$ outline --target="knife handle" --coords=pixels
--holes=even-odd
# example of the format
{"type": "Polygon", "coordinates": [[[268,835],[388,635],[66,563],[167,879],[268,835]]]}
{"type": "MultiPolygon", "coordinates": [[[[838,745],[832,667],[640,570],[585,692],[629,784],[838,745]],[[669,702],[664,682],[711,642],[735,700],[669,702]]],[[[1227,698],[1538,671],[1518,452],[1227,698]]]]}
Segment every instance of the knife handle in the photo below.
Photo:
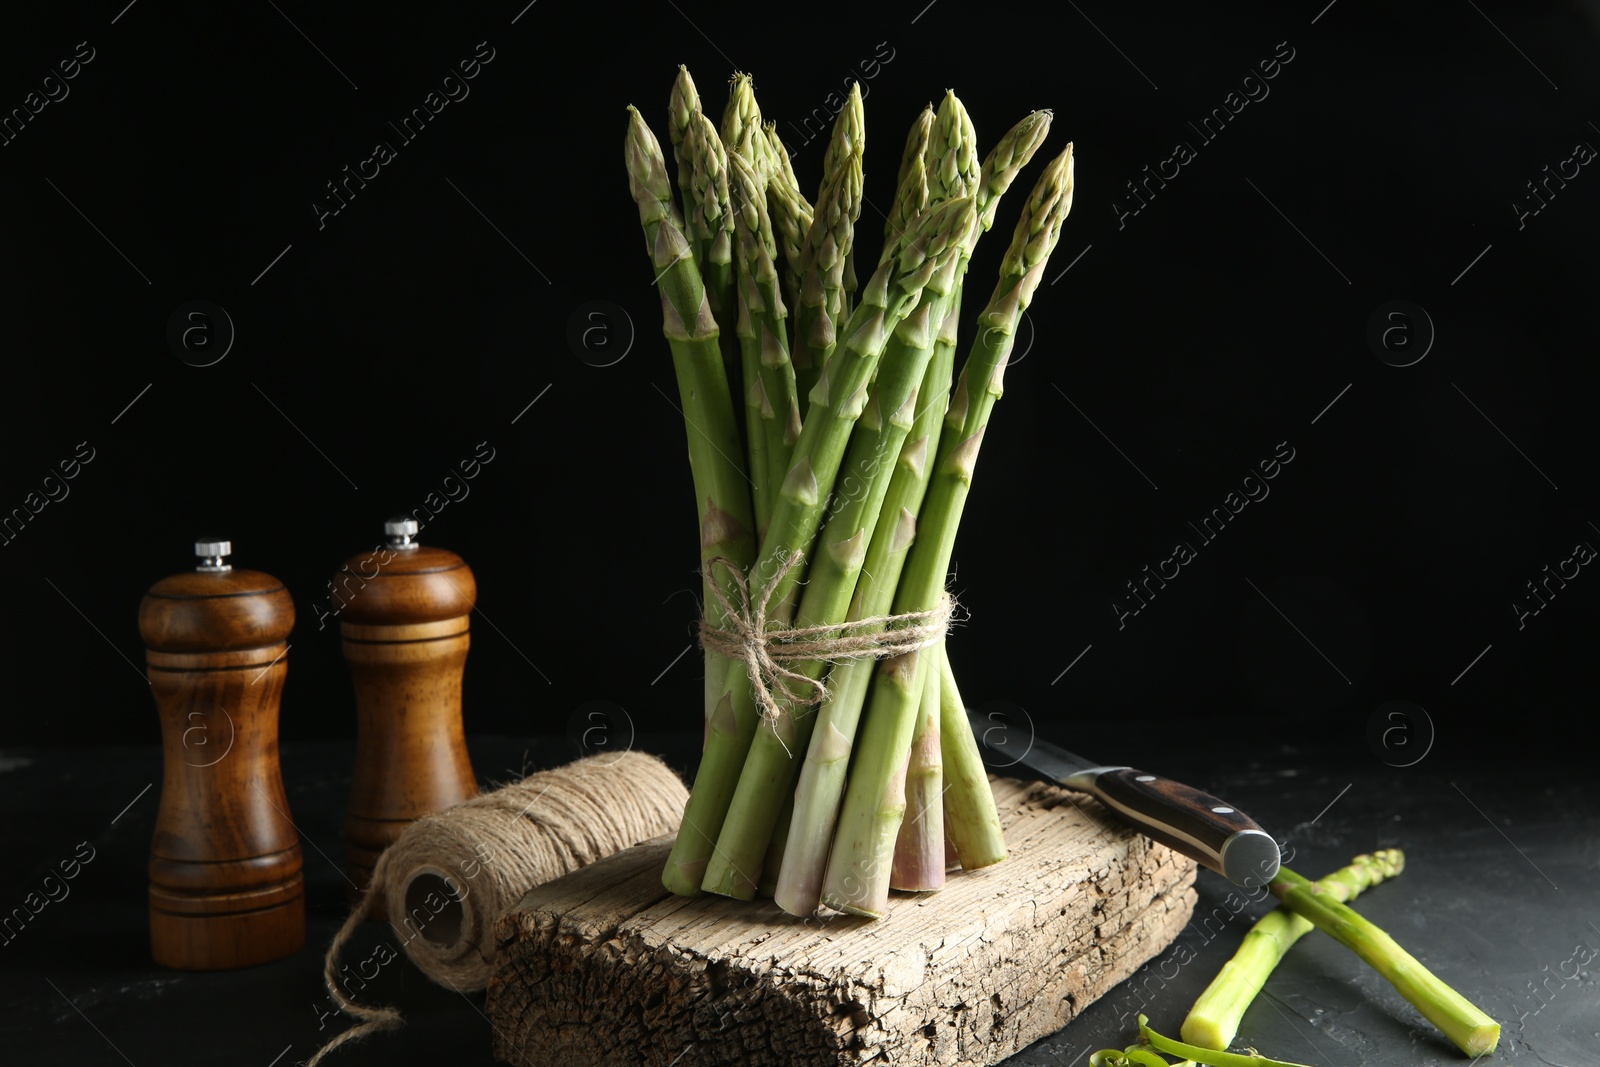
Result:
{"type": "Polygon", "coordinates": [[[1099,772],[1093,780],[1093,794],[1136,825],[1150,837],[1220,873],[1235,885],[1251,889],[1267,884],[1276,875],[1281,860],[1279,846],[1254,820],[1216,797],[1176,781],[1131,768],[1121,768],[1099,772]]]}

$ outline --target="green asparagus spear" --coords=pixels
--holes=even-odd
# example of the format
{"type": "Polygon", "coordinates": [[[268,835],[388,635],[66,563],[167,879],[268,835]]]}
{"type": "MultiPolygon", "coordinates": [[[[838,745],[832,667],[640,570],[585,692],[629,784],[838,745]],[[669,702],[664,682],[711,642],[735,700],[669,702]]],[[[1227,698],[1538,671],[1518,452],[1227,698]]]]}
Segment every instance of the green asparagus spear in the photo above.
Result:
{"type": "MultiPolygon", "coordinates": [[[[973,870],[1003,861],[1007,855],[1004,837],[985,768],[964,707],[946,648],[941,647],[939,663],[942,691],[940,737],[945,788],[943,796],[947,842],[954,849],[964,870],[973,870]]],[[[1040,109],[1023,118],[994,147],[984,161],[976,183],[981,225],[984,230],[991,228],[999,202],[1021,168],[1026,165],[1043,142],[1051,122],[1051,112],[1040,109]]]]}
{"type": "Polygon", "coordinates": [[[756,896],[764,898],[771,898],[776,890],[777,879],[786,845],[788,827],[792,818],[793,793],[789,792],[786,796],[769,843],[756,896]]]}
{"type": "Polygon", "coordinates": [[[739,73],[731,80],[729,101],[723,113],[720,133],[724,146],[730,154],[739,154],[753,171],[764,194],[769,183],[776,177],[783,181],[782,162],[778,158],[754,95],[753,83],[749,75],[739,73]]]}
{"type": "Polygon", "coordinates": [[[953,848],[962,868],[971,871],[1003,861],[1007,854],[1003,831],[987,775],[946,648],[941,645],[939,666],[941,687],[940,728],[945,790],[943,798],[947,841],[953,848]]]}
{"type": "Polygon", "coordinates": [[[885,220],[884,237],[884,256],[888,255],[895,241],[917,215],[929,204],[928,175],[924,159],[929,143],[935,117],[932,107],[928,105],[919,115],[908,134],[897,178],[896,194],[885,220]]]}
{"type": "Polygon", "coordinates": [[[1051,125],[1052,113],[1048,110],[1036,110],[1023,118],[999,141],[982,163],[975,185],[974,194],[978,200],[980,228],[986,232],[992,227],[999,201],[1019,172],[1033,156],[1044,140],[1051,125]]]}
{"type": "Polygon", "coordinates": [[[859,84],[853,84],[831,130],[829,142],[825,150],[822,167],[823,179],[821,185],[825,186],[832,175],[838,172],[848,157],[853,156],[860,158],[864,152],[864,113],[859,84]]]}
{"type": "MultiPolygon", "coordinates": [[[[1049,166],[1032,192],[1002,264],[1000,283],[979,321],[980,330],[946,414],[947,431],[940,443],[941,454],[920,515],[918,537],[903,572],[893,608],[896,613],[932,610],[942,597],[957,528],[990,412],[1002,391],[1003,372],[1017,324],[1034,292],[1072,201],[1072,152],[1070,147],[1049,166]]],[[[846,791],[821,899],[831,907],[873,917],[881,916],[886,900],[892,850],[904,805],[897,813],[891,783],[905,763],[924,677],[921,673],[934,656],[913,654],[883,661],[846,791]]]]}
{"type": "Polygon", "coordinates": [[[692,78],[685,66],[680,64],[669,99],[668,118],[668,132],[677,167],[677,180],[685,211],[689,210],[692,193],[692,166],[683,149],[683,144],[692,115],[702,110],[700,98],[692,78]]]}
{"type": "Polygon", "coordinates": [[[923,163],[930,191],[930,202],[938,203],[942,196],[965,195],[974,190],[980,176],[976,136],[968,113],[952,90],[947,92],[936,113],[925,149],[923,163]]]}
{"type": "Polygon", "coordinates": [[[799,182],[792,165],[792,160],[777,131],[775,120],[764,123],[763,129],[777,163],[783,184],[801,198],[799,182]]]}
{"type": "Polygon", "coordinates": [[[719,131],[724,146],[732,152],[744,144],[747,133],[752,130],[766,139],[761,127],[762,119],[755,97],[751,75],[736,71],[729,82],[729,98],[722,115],[719,131]]]}
{"type": "Polygon", "coordinates": [[[690,186],[684,197],[686,222],[712,313],[722,330],[719,341],[727,379],[735,395],[739,395],[740,373],[738,341],[731,328],[735,315],[735,290],[733,260],[733,213],[730,205],[726,150],[714,126],[702,112],[691,112],[681,148],[690,166],[690,186]]]}
{"type": "Polygon", "coordinates": [[[837,118],[823,162],[823,180],[815,205],[813,220],[802,250],[803,275],[798,303],[792,353],[803,417],[809,409],[810,392],[835,346],[842,317],[846,263],[854,246],[854,230],[862,205],[862,157],[864,149],[864,123],[859,86],[855,85],[837,118]]]}
{"type": "MultiPolygon", "coordinates": [[[[1299,938],[1314,928],[1309,920],[1281,905],[1257,921],[1245,935],[1240,947],[1197,1000],[1182,1025],[1181,1036],[1185,1042],[1205,1048],[1224,1050],[1233,1042],[1240,1021],[1276,965],[1299,938]]],[[[1315,882],[1319,892],[1325,893],[1346,904],[1364,890],[1401,872],[1405,859],[1398,848],[1355,857],[1351,864],[1315,882]]]]}
{"type": "MultiPolygon", "coordinates": [[[[720,557],[747,563],[754,557],[755,542],[747,475],[742,462],[733,405],[717,341],[719,327],[710,310],[703,285],[672,197],[660,145],[636,109],[630,108],[630,126],[625,150],[631,191],[637,203],[662,303],[665,333],[671,348],[685,422],[698,512],[702,561],[720,557]]],[[[708,650],[706,660],[708,700],[708,718],[720,696],[728,660],[708,650]]],[[[708,584],[702,590],[707,612],[721,625],[725,620],[708,584]]],[[[728,595],[734,595],[731,580],[723,578],[728,595]]]]}
{"type": "Polygon", "coordinates": [[[771,180],[767,188],[769,214],[783,262],[783,291],[787,305],[792,311],[798,308],[804,272],[804,243],[814,218],[812,206],[803,199],[796,188],[783,181],[771,180]]]}
{"type": "Polygon", "coordinates": [[[754,492],[754,513],[758,531],[766,528],[777,492],[787,472],[789,452],[801,429],[792,367],[789,358],[785,306],[779,290],[776,241],[767,211],[765,189],[749,164],[736,152],[728,156],[734,210],[738,265],[738,317],[736,331],[740,341],[746,392],[746,434],[754,492]]]}
{"type": "Polygon", "coordinates": [[[1501,1026],[1403,949],[1386,933],[1337,899],[1337,895],[1282,867],[1269,886],[1285,905],[1357,953],[1468,1056],[1477,1057],[1495,1050],[1501,1026]]]}
{"type": "MultiPolygon", "coordinates": [[[[924,692],[917,713],[905,774],[905,815],[901,822],[891,864],[890,888],[907,891],[928,891],[940,889],[945,883],[946,859],[942,797],[943,779],[940,738],[941,681],[939,671],[931,668],[922,672],[925,676],[924,692]]],[[[931,655],[940,655],[942,643],[926,651],[931,655]]]]}
{"type": "MultiPolygon", "coordinates": [[[[1310,1067],[1305,1064],[1295,1061],[1282,1061],[1261,1056],[1252,1049],[1250,1055],[1244,1055],[1206,1049],[1189,1045],[1164,1036],[1149,1028],[1147,1016],[1141,1013],[1137,1019],[1143,1044],[1138,1048],[1155,1050],[1168,1055],[1186,1057],[1185,1063],[1207,1064],[1211,1067],[1310,1067]]],[[[1183,1063],[1173,1067],[1184,1067],[1183,1063]]]]}

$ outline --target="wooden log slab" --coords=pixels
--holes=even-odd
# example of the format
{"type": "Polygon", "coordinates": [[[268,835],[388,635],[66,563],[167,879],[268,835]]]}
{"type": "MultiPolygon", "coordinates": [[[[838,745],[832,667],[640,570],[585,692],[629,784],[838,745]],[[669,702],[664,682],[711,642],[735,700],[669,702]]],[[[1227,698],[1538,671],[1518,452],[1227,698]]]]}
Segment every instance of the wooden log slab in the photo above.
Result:
{"type": "Polygon", "coordinates": [[[994,785],[1011,855],[1003,864],[973,872],[952,872],[945,888],[935,893],[894,893],[881,921],[834,914],[802,920],[785,915],[769,900],[742,902],[714,896],[681,899],[666,892],[659,881],[671,841],[642,844],[531,890],[497,925],[499,967],[487,991],[496,1058],[521,1067],[704,1067],[739,1064],[767,1067],[994,1064],[1058,1029],[1171,943],[1190,918],[1195,902],[1193,861],[1129,830],[1090,797],[1053,786],[998,778],[994,785]]]}

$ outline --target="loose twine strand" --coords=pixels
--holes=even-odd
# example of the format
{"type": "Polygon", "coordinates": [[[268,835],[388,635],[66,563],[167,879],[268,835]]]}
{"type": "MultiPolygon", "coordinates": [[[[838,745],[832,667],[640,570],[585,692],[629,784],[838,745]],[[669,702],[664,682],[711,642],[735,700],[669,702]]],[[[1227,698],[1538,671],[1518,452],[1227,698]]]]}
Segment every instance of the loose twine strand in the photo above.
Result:
{"type": "Polygon", "coordinates": [[[323,981],[332,1000],[357,1023],[328,1041],[307,1063],[311,1067],[340,1046],[404,1024],[396,1008],[358,1002],[341,986],[340,957],[356,931],[385,904],[391,927],[409,959],[432,980],[462,993],[485,989],[494,970],[496,949],[495,922],[532,888],[625,848],[676,831],[689,794],[674,772],[656,757],[632,751],[591,756],[526,778],[416,821],[378,857],[369,887],[330,945],[324,960],[323,981]],[[419,907],[408,915],[406,898],[413,881],[424,874],[444,878],[460,907],[459,937],[446,944],[421,935],[437,913],[419,907]]]}
{"type": "Polygon", "coordinates": [[[698,631],[702,647],[745,664],[755,699],[766,721],[777,720],[783,705],[798,707],[820,705],[831,693],[824,682],[784,664],[887,658],[930,647],[946,637],[957,605],[949,593],[943,594],[937,607],[929,610],[872,616],[835,625],[768,628],[771,600],[788,574],[805,559],[798,549],[782,560],[776,573],[753,594],[744,571],[730,559],[718,556],[706,561],[702,572],[725,617],[724,626],[713,625],[708,617],[702,617],[698,631]],[[718,566],[727,572],[739,598],[736,604],[715,577],[718,566]]]}

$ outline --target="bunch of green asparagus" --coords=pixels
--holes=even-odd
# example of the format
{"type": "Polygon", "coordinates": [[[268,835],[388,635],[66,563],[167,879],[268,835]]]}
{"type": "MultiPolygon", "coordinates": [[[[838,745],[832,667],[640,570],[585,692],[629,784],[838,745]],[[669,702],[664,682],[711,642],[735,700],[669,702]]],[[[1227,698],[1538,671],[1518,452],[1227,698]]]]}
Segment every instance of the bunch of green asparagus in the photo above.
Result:
{"type": "Polygon", "coordinates": [[[776,676],[736,638],[761,624],[753,639],[778,660],[780,638],[885,635],[940,615],[956,532],[1015,333],[1072,204],[1072,145],[1046,166],[1028,196],[963,368],[954,373],[963,279],[978,238],[993,225],[1000,199],[1046,138],[1049,111],[1024,116],[981,160],[971,120],[953,92],[923,111],[909,130],[875,268],[858,236],[863,194],[864,124],[859,88],[852,88],[832,131],[815,200],[807,201],[774,124],[762,120],[749,76],[735,74],[719,124],[710,120],[688,71],[680,68],[667,109],[678,196],[659,141],[631,106],[626,158],[678,381],[698,510],[704,605],[703,632],[735,640],[705,640],[705,742],[700,768],[662,881],[676,894],[771,895],[785,911],[802,916],[827,908],[881,917],[890,889],[937,890],[952,859],[969,871],[1004,860],[1005,846],[995,805],[942,639],[892,656],[789,654],[776,676]]]}

